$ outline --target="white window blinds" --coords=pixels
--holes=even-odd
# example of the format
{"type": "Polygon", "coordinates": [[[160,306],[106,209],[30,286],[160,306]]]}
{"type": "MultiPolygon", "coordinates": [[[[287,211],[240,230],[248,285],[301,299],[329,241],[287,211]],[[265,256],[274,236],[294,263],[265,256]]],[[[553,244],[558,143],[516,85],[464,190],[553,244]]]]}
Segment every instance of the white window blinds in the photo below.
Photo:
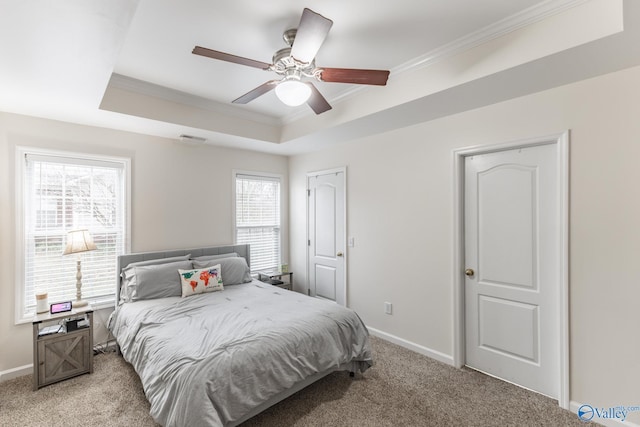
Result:
{"type": "Polygon", "coordinates": [[[279,178],[241,174],[236,174],[236,181],[235,208],[236,216],[235,220],[236,228],[235,232],[236,244],[250,244],[251,257],[250,262],[252,271],[265,270],[272,270],[280,265],[281,228],[280,221],[280,182],[279,178]]]}
{"type": "Polygon", "coordinates": [[[116,256],[125,253],[126,237],[126,162],[25,153],[23,169],[23,250],[23,288],[21,314],[25,317],[35,312],[35,293],[47,292],[49,303],[76,299],[76,263],[78,255],[63,256],[67,234],[71,230],[87,228],[93,237],[97,250],[80,254],[82,265],[82,298],[92,303],[113,302],[115,294],[116,256]]]}

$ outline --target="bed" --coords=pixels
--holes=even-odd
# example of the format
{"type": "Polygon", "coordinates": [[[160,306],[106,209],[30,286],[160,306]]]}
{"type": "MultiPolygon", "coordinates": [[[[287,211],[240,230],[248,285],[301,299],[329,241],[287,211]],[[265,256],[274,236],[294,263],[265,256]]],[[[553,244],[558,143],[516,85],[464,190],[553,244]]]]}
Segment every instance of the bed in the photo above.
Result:
{"type": "Polygon", "coordinates": [[[254,280],[249,273],[250,245],[225,246],[120,255],[118,262],[117,306],[108,322],[123,358],[133,366],[140,378],[147,398],[151,405],[150,412],[155,421],[166,426],[231,426],[239,424],[330,373],[336,371],[363,372],[373,364],[367,329],[355,312],[341,306],[254,280]],[[175,290],[177,275],[181,291],[175,290]],[[219,286],[222,290],[212,290],[211,286],[219,286]]]}

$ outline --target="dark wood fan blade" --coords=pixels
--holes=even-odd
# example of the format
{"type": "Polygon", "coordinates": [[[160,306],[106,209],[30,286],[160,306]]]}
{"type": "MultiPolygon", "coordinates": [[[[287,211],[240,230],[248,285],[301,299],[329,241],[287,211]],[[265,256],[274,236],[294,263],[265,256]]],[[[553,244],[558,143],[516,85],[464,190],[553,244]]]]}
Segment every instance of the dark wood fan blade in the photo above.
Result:
{"type": "Polygon", "coordinates": [[[333,21],[305,7],[300,21],[291,51],[291,56],[297,60],[304,63],[311,63],[315,57],[318,51],[326,38],[333,23],[333,21]]]}
{"type": "Polygon", "coordinates": [[[271,64],[266,63],[230,54],[198,46],[193,49],[192,53],[198,55],[220,60],[234,63],[248,66],[258,68],[265,70],[269,68],[271,64]]]}
{"type": "Polygon", "coordinates": [[[320,76],[321,81],[328,82],[351,83],[356,84],[379,85],[383,86],[386,85],[390,71],[384,70],[347,69],[343,68],[322,68],[322,72],[320,76]]]}
{"type": "Polygon", "coordinates": [[[233,103],[240,104],[246,104],[251,101],[261,96],[274,89],[280,81],[278,80],[271,80],[257,87],[249,92],[234,100],[233,103]]]}
{"type": "Polygon", "coordinates": [[[305,82],[311,89],[311,94],[308,100],[307,99],[307,104],[311,107],[316,114],[320,114],[329,110],[332,109],[331,105],[327,101],[314,85],[309,82],[305,82]]]}

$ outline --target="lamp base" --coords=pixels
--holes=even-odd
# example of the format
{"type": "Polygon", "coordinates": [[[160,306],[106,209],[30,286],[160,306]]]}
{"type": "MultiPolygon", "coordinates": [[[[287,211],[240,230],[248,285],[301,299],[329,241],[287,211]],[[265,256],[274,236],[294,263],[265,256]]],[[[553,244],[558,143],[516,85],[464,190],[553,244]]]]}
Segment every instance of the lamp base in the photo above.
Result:
{"type": "Polygon", "coordinates": [[[77,300],[72,302],[72,307],[74,308],[86,306],[88,305],[88,301],[82,300],[77,300]]]}

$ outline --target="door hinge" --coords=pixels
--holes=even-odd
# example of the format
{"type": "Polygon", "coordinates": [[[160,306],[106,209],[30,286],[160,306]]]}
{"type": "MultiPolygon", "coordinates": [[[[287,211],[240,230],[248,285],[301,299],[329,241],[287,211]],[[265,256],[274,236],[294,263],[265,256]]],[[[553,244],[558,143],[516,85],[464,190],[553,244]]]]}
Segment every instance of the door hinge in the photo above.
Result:
{"type": "Polygon", "coordinates": [[[309,189],[307,189],[307,194],[309,198],[311,194],[311,190],[309,189]]]}
{"type": "Polygon", "coordinates": [[[311,242],[312,241],[308,240],[308,246],[311,246],[311,242]]]}

